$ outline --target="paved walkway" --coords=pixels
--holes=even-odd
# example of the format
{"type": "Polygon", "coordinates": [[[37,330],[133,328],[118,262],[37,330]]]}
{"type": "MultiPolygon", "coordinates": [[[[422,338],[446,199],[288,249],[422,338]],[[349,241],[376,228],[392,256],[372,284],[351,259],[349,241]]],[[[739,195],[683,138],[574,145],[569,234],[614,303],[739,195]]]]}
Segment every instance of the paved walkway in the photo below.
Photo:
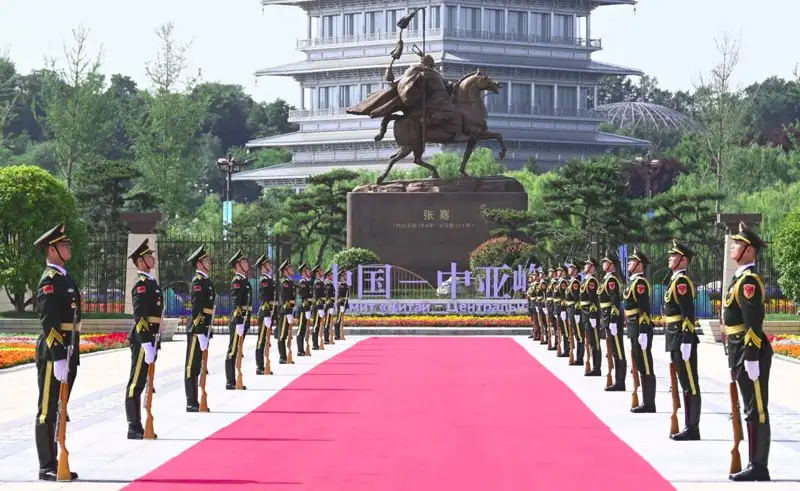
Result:
{"type": "MultiPolygon", "coordinates": [[[[274,376],[255,376],[253,359],[254,337],[247,337],[244,362],[246,391],[225,391],[223,371],[224,337],[220,335],[212,340],[208,385],[211,414],[186,414],[183,409],[185,405],[182,377],[185,343],[180,339],[164,344],[159,356],[154,404],[155,425],[159,438],[157,442],[127,440],[123,400],[130,356],[127,349],[84,356],[70,406],[71,424],[67,427],[72,469],[80,473],[81,481],[73,483],[46,483],[37,480],[37,461],[33,439],[33,421],[36,402],[35,369],[29,366],[0,371],[0,491],[65,489],[76,490],[116,490],[253,410],[299,375],[364,338],[352,336],[308,357],[298,358],[293,366],[273,364],[274,376]]],[[[800,391],[793,389],[800,378],[800,364],[777,360],[773,364],[770,408],[773,425],[773,441],[770,465],[774,482],[759,484],[730,483],[727,479],[731,442],[731,426],[729,420],[728,373],[721,345],[701,344],[700,349],[700,378],[704,397],[701,430],[703,441],[682,443],[669,440],[668,435],[671,400],[668,391],[668,359],[666,353],[655,352],[658,379],[657,414],[633,415],[629,413],[630,391],[623,393],[605,393],[602,389],[606,378],[584,378],[582,368],[567,366],[566,359],[559,358],[524,336],[518,336],[518,342],[572,389],[612,430],[645,458],[681,491],[723,491],[729,489],[798,489],[800,477],[800,391]]],[[[743,461],[747,461],[747,441],[740,444],[743,461]]],[[[658,338],[655,346],[663,346],[663,338],[658,338]]]]}

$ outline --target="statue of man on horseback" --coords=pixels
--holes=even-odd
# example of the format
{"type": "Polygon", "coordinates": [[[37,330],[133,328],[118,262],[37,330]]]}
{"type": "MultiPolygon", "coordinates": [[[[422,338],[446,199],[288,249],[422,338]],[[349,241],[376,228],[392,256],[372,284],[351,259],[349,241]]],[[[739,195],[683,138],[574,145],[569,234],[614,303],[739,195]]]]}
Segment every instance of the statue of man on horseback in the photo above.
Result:
{"type": "Polygon", "coordinates": [[[414,46],[414,51],[421,60],[409,67],[398,81],[394,82],[391,66],[402,53],[402,30],[401,38],[392,54],[393,59],[387,71],[388,87],[368,95],[365,100],[347,109],[346,113],[356,115],[367,115],[374,119],[382,118],[380,131],[375,138],[376,142],[382,140],[390,122],[394,121],[394,137],[400,148],[391,157],[386,170],[378,179],[378,184],[386,178],[393,165],[413,152],[414,163],[430,170],[434,179],[439,177],[436,168],[423,160],[422,156],[426,143],[466,143],[466,150],[461,165],[461,175],[466,177],[466,165],[478,140],[497,140],[501,148],[499,158],[504,159],[506,148],[501,134],[488,131],[486,122],[487,112],[481,96],[483,91],[499,92],[499,84],[478,70],[465,76],[453,85],[436,69],[433,57],[424,53],[414,46]]]}

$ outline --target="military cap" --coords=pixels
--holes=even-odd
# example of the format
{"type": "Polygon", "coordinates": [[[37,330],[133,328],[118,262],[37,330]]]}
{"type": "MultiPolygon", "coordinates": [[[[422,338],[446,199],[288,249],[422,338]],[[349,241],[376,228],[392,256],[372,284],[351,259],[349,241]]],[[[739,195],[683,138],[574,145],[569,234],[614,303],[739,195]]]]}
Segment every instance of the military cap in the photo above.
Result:
{"type": "Polygon", "coordinates": [[[575,263],[574,260],[570,257],[569,257],[565,259],[565,261],[564,266],[568,268],[571,267],[575,267],[575,263]]]}
{"type": "Polygon", "coordinates": [[[739,222],[739,232],[731,237],[734,240],[743,242],[753,247],[758,252],[766,245],[756,232],[752,230],[743,222],[739,222]]]}
{"type": "Polygon", "coordinates": [[[555,271],[564,271],[564,266],[560,264],[555,268],[555,271]]]}
{"type": "Polygon", "coordinates": [[[669,255],[675,254],[680,255],[686,257],[687,261],[691,261],[694,255],[694,253],[690,248],[685,245],[680,243],[677,239],[672,239],[672,247],[667,251],[669,255]]]}
{"type": "Polygon", "coordinates": [[[187,262],[194,264],[208,255],[205,249],[204,245],[202,245],[197,249],[188,257],[187,262]]]}
{"type": "Polygon", "coordinates": [[[328,275],[333,273],[333,271],[332,267],[328,267],[324,272],[325,275],[328,275]]]}
{"type": "Polygon", "coordinates": [[[302,273],[305,269],[310,269],[310,267],[304,262],[298,266],[297,270],[302,273]]]}
{"type": "Polygon", "coordinates": [[[62,223],[57,225],[45,233],[34,242],[34,245],[45,249],[59,242],[70,242],[70,239],[66,236],[65,225],[62,223]]]}
{"type": "Polygon", "coordinates": [[[286,259],[280,264],[279,269],[281,272],[286,268],[292,265],[289,259],[286,259]]]}
{"type": "Polygon", "coordinates": [[[548,268],[548,273],[551,273],[556,271],[556,270],[551,264],[548,268]]]}
{"type": "Polygon", "coordinates": [[[149,239],[146,239],[127,257],[135,262],[139,258],[149,254],[153,254],[155,251],[149,248],[149,239]]]}
{"type": "Polygon", "coordinates": [[[603,261],[611,262],[612,263],[617,264],[620,260],[615,250],[611,249],[607,249],[604,254],[603,261]]]}
{"type": "Polygon", "coordinates": [[[311,269],[311,273],[314,274],[315,274],[319,271],[323,271],[323,269],[321,265],[316,265],[311,269]]]}
{"type": "Polygon", "coordinates": [[[643,265],[645,266],[649,264],[649,260],[644,253],[637,248],[636,249],[635,247],[633,252],[629,257],[629,259],[632,259],[637,261],[643,265]]]}
{"type": "Polygon", "coordinates": [[[589,264],[590,264],[596,268],[600,267],[599,266],[599,263],[596,258],[595,258],[590,255],[584,261],[584,265],[589,264]]]}
{"type": "Polygon", "coordinates": [[[270,263],[271,265],[271,261],[269,258],[266,253],[265,253],[258,258],[255,263],[255,266],[258,267],[265,263],[270,263]]]}
{"type": "Polygon", "coordinates": [[[229,259],[228,264],[233,267],[239,261],[245,257],[241,250],[237,250],[237,252],[229,259]]]}

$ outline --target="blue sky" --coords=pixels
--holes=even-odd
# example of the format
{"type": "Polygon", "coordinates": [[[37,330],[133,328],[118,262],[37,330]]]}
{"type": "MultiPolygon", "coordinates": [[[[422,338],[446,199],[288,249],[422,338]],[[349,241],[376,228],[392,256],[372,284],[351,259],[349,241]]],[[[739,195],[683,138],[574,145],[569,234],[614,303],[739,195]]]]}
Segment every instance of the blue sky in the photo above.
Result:
{"type": "MultiPolygon", "coordinates": [[[[205,0],[137,0],[133,2],[82,0],[59,2],[48,0],[0,0],[0,53],[7,51],[23,73],[42,66],[45,55],[63,60],[63,45],[71,39],[70,30],[79,25],[87,26],[92,52],[103,46],[104,73],[126,73],[146,87],[145,63],[155,57],[158,45],[154,30],[165,21],[174,21],[178,39],[192,42],[188,55],[192,74],[201,68],[204,80],[241,84],[255,99],[270,101],[279,96],[296,105],[299,101],[299,89],[292,79],[278,77],[255,80],[253,72],[260,68],[300,60],[304,56],[295,49],[296,39],[306,37],[305,13],[299,7],[267,7],[262,10],[260,0],[230,0],[226,2],[205,0]]],[[[791,79],[800,55],[796,50],[796,23],[800,15],[800,2],[789,0],[642,0],[637,7],[617,6],[597,8],[592,18],[592,38],[602,38],[604,50],[594,55],[596,60],[638,68],[658,78],[661,87],[669,89],[689,89],[699,82],[699,75],[708,73],[718,56],[714,40],[727,33],[741,42],[740,63],[735,73],[735,85],[744,86],[773,74],[791,79]]]]}

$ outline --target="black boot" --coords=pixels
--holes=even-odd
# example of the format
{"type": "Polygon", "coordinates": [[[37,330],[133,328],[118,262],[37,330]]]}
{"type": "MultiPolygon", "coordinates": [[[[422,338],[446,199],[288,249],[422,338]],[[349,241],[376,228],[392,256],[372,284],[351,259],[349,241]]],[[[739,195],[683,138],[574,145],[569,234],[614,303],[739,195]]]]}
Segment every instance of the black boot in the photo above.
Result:
{"type": "Polygon", "coordinates": [[[235,361],[236,355],[235,353],[229,360],[226,356],[225,362],[226,386],[230,386],[235,385],[235,361]]]}
{"type": "Polygon", "coordinates": [[[700,399],[699,395],[693,396],[690,394],[684,393],[685,428],[680,432],[669,437],[676,441],[695,441],[701,439],[699,429],[700,399]]]}
{"type": "Polygon", "coordinates": [[[604,390],[608,391],[626,391],[626,369],[627,365],[626,360],[622,360],[615,360],[615,382],[604,390]]]}
{"type": "Polygon", "coordinates": [[[585,348],[583,342],[578,341],[576,344],[576,348],[575,359],[572,364],[574,366],[584,366],[584,352],[585,348]]]}
{"type": "Polygon", "coordinates": [[[771,436],[771,429],[769,424],[747,423],[749,454],[749,463],[746,468],[739,472],[729,476],[729,479],[733,481],[749,482],[756,481],[769,481],[771,480],[768,468],[768,458],[771,436]]]}
{"type": "Polygon", "coordinates": [[[199,408],[198,395],[198,377],[190,377],[185,379],[185,390],[187,402],[186,411],[189,412],[198,412],[199,408]]]}
{"type": "MultiPolygon", "coordinates": [[[[35,439],[39,462],[39,466],[38,479],[48,481],[57,481],[57,445],[55,439],[55,425],[50,423],[40,424],[37,423],[35,427],[35,439]]],[[[78,474],[74,472],[70,472],[70,480],[78,479],[78,474]]]]}
{"type": "Polygon", "coordinates": [[[645,375],[640,375],[641,379],[642,397],[642,402],[638,407],[630,409],[632,413],[655,413],[656,411],[655,401],[656,379],[654,375],[647,376],[645,375]]]}
{"type": "Polygon", "coordinates": [[[598,349],[592,349],[591,355],[592,357],[592,370],[585,376],[595,376],[599,377],[602,376],[601,368],[602,364],[602,352],[598,349]]]}
{"type": "Polygon", "coordinates": [[[287,356],[286,341],[281,339],[278,340],[279,363],[282,364],[286,364],[287,362],[287,356]]]}
{"type": "Polygon", "coordinates": [[[125,407],[128,425],[127,439],[140,440],[144,438],[144,429],[141,424],[140,401],[139,397],[125,398],[125,407]]]}

